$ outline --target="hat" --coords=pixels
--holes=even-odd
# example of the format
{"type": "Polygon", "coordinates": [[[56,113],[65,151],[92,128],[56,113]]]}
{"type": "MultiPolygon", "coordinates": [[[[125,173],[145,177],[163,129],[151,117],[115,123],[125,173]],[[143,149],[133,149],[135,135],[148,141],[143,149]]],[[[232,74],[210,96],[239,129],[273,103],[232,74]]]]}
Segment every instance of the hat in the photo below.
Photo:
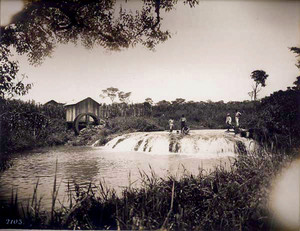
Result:
{"type": "Polygon", "coordinates": [[[231,115],[229,114],[231,113],[227,113],[227,116],[231,115]]]}

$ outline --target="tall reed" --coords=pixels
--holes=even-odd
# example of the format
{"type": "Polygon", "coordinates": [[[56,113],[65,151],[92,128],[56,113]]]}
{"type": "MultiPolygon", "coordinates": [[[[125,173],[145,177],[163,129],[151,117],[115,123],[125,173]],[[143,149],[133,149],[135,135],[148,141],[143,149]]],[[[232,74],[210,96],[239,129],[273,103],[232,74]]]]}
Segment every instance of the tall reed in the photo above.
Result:
{"type": "MultiPolygon", "coordinates": [[[[152,229],[169,230],[273,230],[272,218],[267,209],[267,200],[272,178],[277,174],[279,169],[287,164],[294,158],[290,155],[281,154],[269,152],[265,149],[260,149],[255,152],[239,155],[233,162],[229,169],[221,165],[211,172],[204,172],[201,168],[197,176],[186,172],[178,179],[170,175],[166,178],[159,178],[151,168],[150,175],[140,170],[141,187],[137,188],[132,187],[131,177],[129,173],[129,187],[125,188],[119,196],[103,182],[96,185],[91,183],[87,188],[81,188],[74,182],[75,191],[71,191],[70,181],[67,193],[69,202],[67,206],[55,207],[58,190],[56,176],[58,162],[56,166],[52,196],[52,206],[50,214],[50,221],[42,218],[38,220],[42,222],[38,227],[42,228],[77,229],[102,229],[125,230],[148,230],[152,229]]],[[[23,218],[35,223],[43,214],[40,210],[40,200],[36,200],[38,181],[34,190],[30,206],[32,209],[27,209],[27,213],[32,215],[23,218]]],[[[16,204],[17,196],[11,201],[16,204]]]]}

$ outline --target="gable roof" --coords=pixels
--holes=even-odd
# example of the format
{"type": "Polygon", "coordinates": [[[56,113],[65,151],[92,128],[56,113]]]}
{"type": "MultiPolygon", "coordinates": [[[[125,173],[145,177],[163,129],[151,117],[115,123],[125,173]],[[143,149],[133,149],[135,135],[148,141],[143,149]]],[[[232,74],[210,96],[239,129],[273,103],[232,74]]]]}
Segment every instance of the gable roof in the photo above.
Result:
{"type": "Polygon", "coordinates": [[[52,104],[63,105],[63,103],[59,103],[54,100],[51,100],[43,104],[45,105],[52,104]]]}
{"type": "Polygon", "coordinates": [[[75,101],[74,99],[71,101],[66,103],[64,106],[69,106],[78,104],[84,101],[89,99],[100,105],[100,103],[90,97],[88,97],[82,100],[81,100],[77,101],[79,100],[75,101]]]}

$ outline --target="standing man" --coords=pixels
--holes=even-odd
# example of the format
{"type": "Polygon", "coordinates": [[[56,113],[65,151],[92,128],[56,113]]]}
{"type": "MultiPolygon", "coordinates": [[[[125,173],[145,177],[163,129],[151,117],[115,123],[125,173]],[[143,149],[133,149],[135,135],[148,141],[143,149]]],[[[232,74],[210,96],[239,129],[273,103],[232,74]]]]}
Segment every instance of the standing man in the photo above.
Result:
{"type": "Polygon", "coordinates": [[[181,133],[185,132],[184,131],[185,126],[186,128],[186,119],[184,115],[183,114],[180,120],[181,124],[181,133]]]}
{"type": "Polygon", "coordinates": [[[227,130],[229,133],[229,130],[232,126],[231,122],[232,124],[232,119],[230,115],[230,113],[227,113],[226,121],[225,122],[227,126],[227,130]]]}
{"type": "Polygon", "coordinates": [[[174,126],[174,121],[171,117],[169,120],[169,129],[170,133],[172,133],[174,126]]]}
{"type": "Polygon", "coordinates": [[[239,120],[241,116],[241,113],[237,110],[236,109],[235,117],[236,127],[239,127],[239,120]]]}

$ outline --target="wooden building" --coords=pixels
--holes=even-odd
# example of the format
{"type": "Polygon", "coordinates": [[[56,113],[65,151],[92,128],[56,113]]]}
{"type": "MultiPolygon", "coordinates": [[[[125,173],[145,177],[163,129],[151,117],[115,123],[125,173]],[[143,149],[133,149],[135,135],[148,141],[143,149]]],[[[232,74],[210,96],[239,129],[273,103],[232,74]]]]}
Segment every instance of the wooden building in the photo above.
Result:
{"type": "Polygon", "coordinates": [[[66,122],[74,122],[75,119],[78,115],[88,113],[94,114],[95,116],[99,118],[100,116],[100,104],[96,101],[89,97],[76,103],[69,104],[65,105],[66,113],[66,122]]]}

